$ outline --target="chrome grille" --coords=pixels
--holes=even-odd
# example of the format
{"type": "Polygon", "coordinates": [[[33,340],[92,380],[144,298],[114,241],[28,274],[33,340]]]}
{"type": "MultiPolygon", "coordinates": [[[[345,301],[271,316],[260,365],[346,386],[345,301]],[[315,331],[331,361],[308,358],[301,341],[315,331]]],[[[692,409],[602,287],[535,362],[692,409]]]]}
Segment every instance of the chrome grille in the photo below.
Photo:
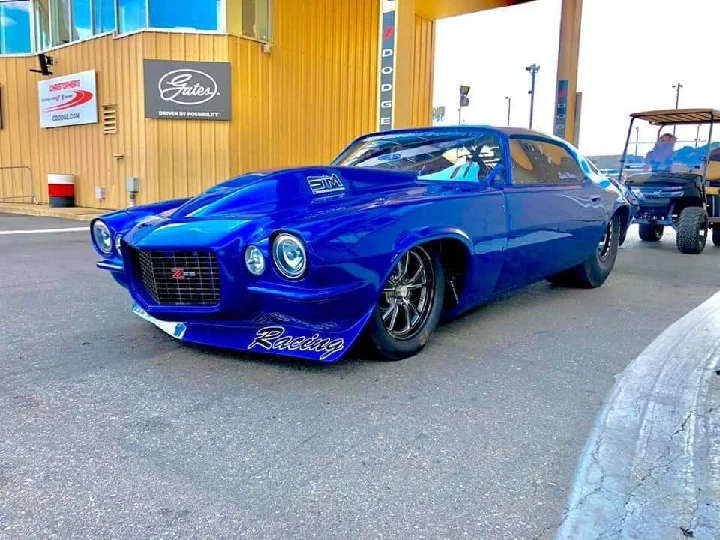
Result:
{"type": "Polygon", "coordinates": [[[213,252],[193,251],[136,251],[135,255],[137,272],[147,292],[157,304],[164,305],[191,306],[189,305],[206,306],[218,305],[220,299],[220,282],[216,256],[213,252]]]}

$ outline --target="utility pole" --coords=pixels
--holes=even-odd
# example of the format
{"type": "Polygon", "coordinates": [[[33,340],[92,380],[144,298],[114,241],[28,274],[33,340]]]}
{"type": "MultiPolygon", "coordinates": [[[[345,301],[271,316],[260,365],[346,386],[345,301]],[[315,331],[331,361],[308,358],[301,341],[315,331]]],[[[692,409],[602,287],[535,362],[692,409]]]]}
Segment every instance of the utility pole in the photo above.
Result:
{"type": "Polygon", "coordinates": [[[524,68],[531,74],[531,88],[529,92],[531,98],[530,107],[530,111],[529,128],[532,129],[533,123],[534,104],[535,92],[535,88],[536,74],[540,71],[540,67],[534,63],[533,64],[524,68]]]}
{"type": "Polygon", "coordinates": [[[511,97],[506,95],[505,99],[507,102],[507,125],[510,126],[511,110],[511,97]]]}
{"type": "MultiPolygon", "coordinates": [[[[673,85],[673,89],[675,89],[676,93],[675,105],[675,109],[679,109],[679,105],[680,91],[683,86],[684,85],[679,82],[675,85],[673,85]]],[[[676,132],[676,126],[673,126],[673,136],[675,136],[676,132]]]]}

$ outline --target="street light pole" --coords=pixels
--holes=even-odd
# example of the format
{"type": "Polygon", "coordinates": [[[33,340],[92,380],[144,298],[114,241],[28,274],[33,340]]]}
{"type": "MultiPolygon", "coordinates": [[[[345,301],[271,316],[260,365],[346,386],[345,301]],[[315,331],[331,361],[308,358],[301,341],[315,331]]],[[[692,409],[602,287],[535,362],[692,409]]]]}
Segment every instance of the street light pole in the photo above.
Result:
{"type": "Polygon", "coordinates": [[[506,95],[505,99],[507,102],[507,125],[510,126],[511,110],[511,97],[506,95]]]}
{"type": "Polygon", "coordinates": [[[535,92],[535,86],[536,74],[540,71],[540,67],[534,63],[533,64],[524,68],[531,74],[531,88],[529,92],[531,98],[530,109],[529,128],[532,129],[533,123],[534,104],[535,92]]]}
{"type": "MultiPolygon", "coordinates": [[[[680,91],[683,86],[684,85],[679,82],[675,85],[673,85],[673,89],[675,89],[676,93],[675,105],[675,109],[679,109],[679,105],[680,91]]],[[[676,126],[673,126],[673,136],[675,136],[676,132],[676,126]]]]}

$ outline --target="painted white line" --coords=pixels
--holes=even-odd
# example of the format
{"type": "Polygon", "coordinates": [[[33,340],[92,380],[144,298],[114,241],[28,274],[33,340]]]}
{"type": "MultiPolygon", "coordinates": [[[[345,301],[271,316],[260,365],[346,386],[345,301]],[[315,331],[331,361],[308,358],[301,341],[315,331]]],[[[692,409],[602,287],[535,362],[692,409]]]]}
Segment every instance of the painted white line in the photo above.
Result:
{"type": "Polygon", "coordinates": [[[89,226],[87,227],[59,228],[51,229],[44,229],[22,230],[14,230],[0,231],[0,235],[6,235],[29,234],[42,234],[59,233],[74,232],[89,231],[89,226]]]}
{"type": "Polygon", "coordinates": [[[580,459],[573,488],[557,539],[638,538],[681,538],[685,535],[697,538],[719,538],[720,524],[720,445],[709,421],[717,415],[719,396],[713,396],[711,383],[720,358],[720,292],[669,327],[620,375],[597,420],[580,459]]]}

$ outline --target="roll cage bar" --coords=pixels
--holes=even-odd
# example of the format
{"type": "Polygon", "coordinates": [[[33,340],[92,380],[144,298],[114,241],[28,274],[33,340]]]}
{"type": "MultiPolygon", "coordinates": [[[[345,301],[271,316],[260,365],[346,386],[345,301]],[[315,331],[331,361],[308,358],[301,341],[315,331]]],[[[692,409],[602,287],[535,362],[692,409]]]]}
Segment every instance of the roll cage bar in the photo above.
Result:
{"type": "Polygon", "coordinates": [[[694,109],[674,109],[656,110],[633,113],[630,116],[631,119],[621,160],[618,175],[618,181],[621,183],[627,157],[627,152],[635,120],[644,120],[653,125],[658,126],[658,140],[663,129],[669,125],[704,125],[709,124],[709,130],[707,150],[702,175],[704,187],[711,146],[713,129],[714,123],[720,120],[720,110],[712,109],[694,109]]]}

